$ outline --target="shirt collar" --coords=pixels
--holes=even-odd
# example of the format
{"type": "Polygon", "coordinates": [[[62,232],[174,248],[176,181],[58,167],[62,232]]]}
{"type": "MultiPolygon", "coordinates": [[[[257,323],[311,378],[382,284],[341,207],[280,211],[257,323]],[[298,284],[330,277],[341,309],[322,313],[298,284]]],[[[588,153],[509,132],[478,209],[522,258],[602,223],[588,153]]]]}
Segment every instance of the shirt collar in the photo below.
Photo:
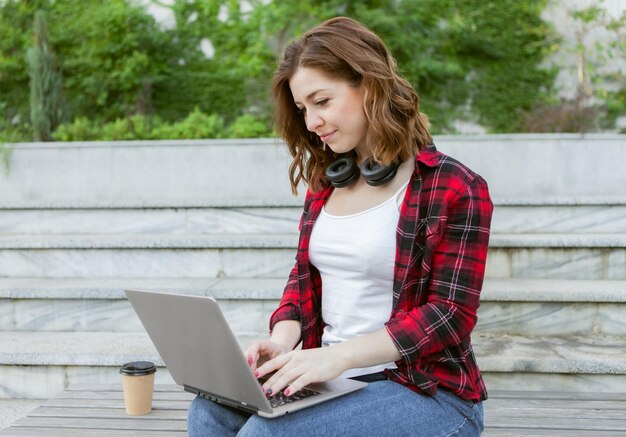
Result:
{"type": "Polygon", "coordinates": [[[416,158],[416,163],[421,163],[429,167],[437,167],[439,164],[439,155],[436,148],[434,144],[431,143],[424,149],[420,151],[416,158]]]}

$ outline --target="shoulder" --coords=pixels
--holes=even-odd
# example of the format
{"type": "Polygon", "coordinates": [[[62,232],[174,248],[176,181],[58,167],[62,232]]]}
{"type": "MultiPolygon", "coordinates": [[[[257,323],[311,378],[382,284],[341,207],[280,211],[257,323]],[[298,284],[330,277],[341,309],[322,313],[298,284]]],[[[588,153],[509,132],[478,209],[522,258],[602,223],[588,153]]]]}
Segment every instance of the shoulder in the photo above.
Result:
{"type": "Polygon", "coordinates": [[[488,189],[486,181],[478,174],[460,161],[433,148],[427,152],[427,156],[418,156],[416,159],[416,177],[420,177],[422,181],[422,189],[428,191],[433,190],[439,195],[444,195],[450,200],[459,196],[472,195],[471,193],[475,191],[481,192],[488,197],[488,189]]]}
{"type": "Polygon", "coordinates": [[[424,178],[432,177],[433,178],[450,178],[466,184],[469,184],[478,179],[483,181],[483,178],[467,166],[460,161],[439,151],[433,146],[431,146],[421,152],[416,158],[416,168],[419,174],[424,178]]]}
{"type": "Polygon", "coordinates": [[[439,156],[440,169],[440,173],[447,175],[449,177],[457,179],[461,182],[469,185],[476,180],[483,180],[480,175],[458,160],[443,153],[437,152],[439,156]]]}

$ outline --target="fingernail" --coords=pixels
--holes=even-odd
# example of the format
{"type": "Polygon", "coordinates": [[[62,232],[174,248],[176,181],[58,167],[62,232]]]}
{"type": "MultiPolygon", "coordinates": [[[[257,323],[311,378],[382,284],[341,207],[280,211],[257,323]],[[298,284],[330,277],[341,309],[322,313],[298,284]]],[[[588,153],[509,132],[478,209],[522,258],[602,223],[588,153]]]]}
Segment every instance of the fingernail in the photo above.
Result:
{"type": "Polygon", "coordinates": [[[290,389],[285,389],[284,392],[285,395],[288,396],[289,396],[291,392],[290,389]]]}
{"type": "Polygon", "coordinates": [[[252,356],[248,356],[248,364],[250,365],[252,364],[253,358],[252,356]]]}
{"type": "Polygon", "coordinates": [[[258,370],[257,369],[254,373],[255,377],[257,377],[258,379],[259,375],[260,375],[258,370]]]}
{"type": "Polygon", "coordinates": [[[272,394],[272,389],[270,388],[266,390],[265,393],[267,396],[271,396],[272,394]]]}

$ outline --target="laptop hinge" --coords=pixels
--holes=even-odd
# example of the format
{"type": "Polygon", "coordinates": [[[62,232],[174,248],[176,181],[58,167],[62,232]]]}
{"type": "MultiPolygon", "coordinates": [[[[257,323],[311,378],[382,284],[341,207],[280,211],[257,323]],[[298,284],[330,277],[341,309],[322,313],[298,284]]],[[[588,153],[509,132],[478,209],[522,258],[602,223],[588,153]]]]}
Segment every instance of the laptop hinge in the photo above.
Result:
{"type": "Polygon", "coordinates": [[[238,409],[243,410],[251,414],[256,414],[259,410],[258,408],[243,402],[236,401],[202,390],[196,388],[185,384],[183,389],[186,391],[205,398],[214,402],[226,405],[238,409]]]}

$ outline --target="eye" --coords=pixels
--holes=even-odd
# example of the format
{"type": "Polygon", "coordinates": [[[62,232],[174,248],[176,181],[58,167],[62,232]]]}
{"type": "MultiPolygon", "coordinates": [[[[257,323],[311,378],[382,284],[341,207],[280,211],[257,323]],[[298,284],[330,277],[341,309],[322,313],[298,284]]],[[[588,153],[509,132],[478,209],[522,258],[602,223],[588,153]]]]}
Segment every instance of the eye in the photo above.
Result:
{"type": "Polygon", "coordinates": [[[322,98],[324,99],[320,99],[314,102],[318,106],[324,106],[327,102],[328,104],[329,99],[327,98],[322,98]]]}
{"type": "Polygon", "coordinates": [[[297,110],[300,115],[305,115],[306,112],[306,108],[304,107],[297,107],[297,110]]]}

